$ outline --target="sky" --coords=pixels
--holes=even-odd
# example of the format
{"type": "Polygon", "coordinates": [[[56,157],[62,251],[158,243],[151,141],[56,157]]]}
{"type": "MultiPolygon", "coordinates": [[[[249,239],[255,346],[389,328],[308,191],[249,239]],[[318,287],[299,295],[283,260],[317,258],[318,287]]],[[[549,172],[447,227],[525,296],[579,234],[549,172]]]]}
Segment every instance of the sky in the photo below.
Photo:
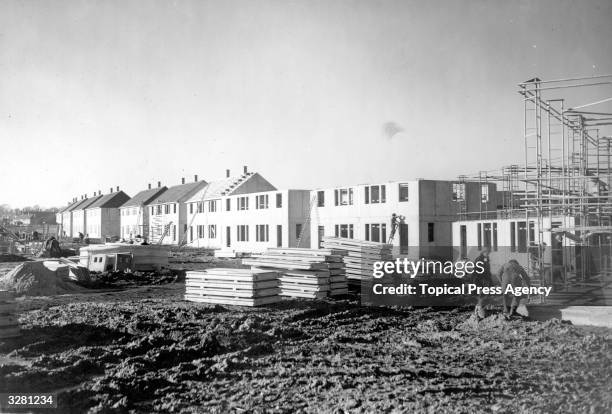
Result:
{"type": "Polygon", "coordinates": [[[74,197],[118,186],[132,196],[150,183],[179,184],[182,176],[192,181],[194,174],[207,181],[224,178],[226,168],[240,174],[243,165],[260,173],[278,188],[321,188],[360,183],[421,178],[454,179],[459,175],[521,162],[523,155],[523,105],[516,84],[536,76],[545,79],[612,74],[612,1],[537,1],[283,0],[173,1],[151,0],[0,0],[0,204],[62,206],[74,197]],[[393,121],[402,130],[390,138],[383,125],[393,121]]]}

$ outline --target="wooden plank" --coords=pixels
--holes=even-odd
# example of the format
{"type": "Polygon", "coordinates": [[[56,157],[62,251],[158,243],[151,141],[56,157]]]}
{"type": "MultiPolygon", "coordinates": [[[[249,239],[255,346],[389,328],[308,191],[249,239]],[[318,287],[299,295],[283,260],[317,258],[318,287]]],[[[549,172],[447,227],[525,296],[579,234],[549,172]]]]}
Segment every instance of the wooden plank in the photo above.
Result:
{"type": "Polygon", "coordinates": [[[205,297],[211,296],[218,297],[241,298],[256,298],[270,296],[279,294],[279,288],[275,287],[275,288],[262,289],[253,291],[254,290],[242,290],[220,289],[186,289],[186,295],[195,295],[205,297]]]}
{"type": "Polygon", "coordinates": [[[273,280],[254,282],[233,282],[231,281],[226,283],[225,281],[221,282],[217,281],[198,281],[186,280],[186,287],[212,288],[235,289],[246,290],[254,290],[277,287],[279,283],[277,279],[273,280]]]}
{"type": "Polygon", "coordinates": [[[280,295],[282,296],[289,297],[296,297],[312,299],[321,299],[327,297],[327,292],[315,292],[311,293],[297,292],[292,292],[288,293],[284,292],[280,295]]]}
{"type": "Polygon", "coordinates": [[[279,302],[281,299],[278,295],[251,299],[241,298],[213,297],[205,297],[189,295],[185,295],[185,300],[189,301],[205,303],[216,304],[228,305],[245,306],[258,306],[275,303],[279,302]]]}

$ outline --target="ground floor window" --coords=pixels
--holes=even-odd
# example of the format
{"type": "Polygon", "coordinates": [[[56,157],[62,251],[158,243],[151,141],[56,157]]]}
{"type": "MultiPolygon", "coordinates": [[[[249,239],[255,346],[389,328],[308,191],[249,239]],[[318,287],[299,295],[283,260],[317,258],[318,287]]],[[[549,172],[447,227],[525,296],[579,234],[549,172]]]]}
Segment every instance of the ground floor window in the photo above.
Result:
{"type": "Polygon", "coordinates": [[[208,225],[208,237],[211,239],[215,239],[216,237],[216,229],[217,231],[216,225],[208,225]]]}
{"type": "Polygon", "coordinates": [[[249,229],[248,225],[238,225],[237,228],[237,241],[242,242],[248,241],[249,239],[249,229]]]}
{"type": "Polygon", "coordinates": [[[269,226],[267,225],[256,225],[256,241],[259,242],[268,242],[269,240],[269,226]]]}
{"type": "Polygon", "coordinates": [[[386,228],[386,223],[381,223],[379,224],[365,224],[365,240],[370,241],[376,242],[385,243],[387,239],[386,228]]]}
{"type": "Polygon", "coordinates": [[[350,238],[354,238],[353,224],[338,224],[340,225],[335,225],[335,237],[350,238]]]}

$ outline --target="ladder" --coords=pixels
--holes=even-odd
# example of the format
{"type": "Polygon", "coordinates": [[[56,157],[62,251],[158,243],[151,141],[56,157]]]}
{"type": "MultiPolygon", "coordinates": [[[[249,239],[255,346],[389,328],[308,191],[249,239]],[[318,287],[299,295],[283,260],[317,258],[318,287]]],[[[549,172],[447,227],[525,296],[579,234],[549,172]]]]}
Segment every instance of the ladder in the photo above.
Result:
{"type": "MultiPolygon", "coordinates": [[[[303,236],[307,228],[309,229],[309,227],[311,223],[311,219],[312,211],[316,204],[318,199],[317,194],[313,195],[310,201],[310,204],[307,218],[301,230],[297,240],[297,246],[295,247],[300,248],[301,242],[303,238],[303,236]]],[[[316,210],[317,216],[317,222],[318,220],[318,209],[316,210]]]]}
{"type": "Polygon", "coordinates": [[[160,238],[157,243],[159,245],[161,245],[165,237],[168,233],[173,222],[171,220],[169,223],[164,226],[164,230],[160,238]]]}

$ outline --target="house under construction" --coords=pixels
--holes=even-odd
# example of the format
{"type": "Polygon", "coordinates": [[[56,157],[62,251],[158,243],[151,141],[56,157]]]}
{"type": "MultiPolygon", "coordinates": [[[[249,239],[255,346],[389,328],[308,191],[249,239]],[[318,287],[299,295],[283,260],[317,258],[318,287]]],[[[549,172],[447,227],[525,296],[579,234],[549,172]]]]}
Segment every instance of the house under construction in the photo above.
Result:
{"type": "Polygon", "coordinates": [[[474,248],[490,247],[493,253],[504,251],[506,257],[498,257],[499,262],[509,255],[517,258],[532,271],[532,275],[544,283],[564,285],[599,283],[611,274],[612,241],[612,200],[610,190],[612,182],[612,99],[611,95],[612,75],[552,80],[531,79],[518,85],[518,92],[523,99],[524,111],[524,165],[506,165],[499,171],[483,171],[471,175],[461,176],[460,180],[479,180],[482,184],[495,182],[501,194],[501,209],[496,210],[495,219],[481,215],[488,212],[462,210],[458,222],[453,223],[453,245],[458,247],[457,255],[465,256],[469,245],[474,248]]]}

